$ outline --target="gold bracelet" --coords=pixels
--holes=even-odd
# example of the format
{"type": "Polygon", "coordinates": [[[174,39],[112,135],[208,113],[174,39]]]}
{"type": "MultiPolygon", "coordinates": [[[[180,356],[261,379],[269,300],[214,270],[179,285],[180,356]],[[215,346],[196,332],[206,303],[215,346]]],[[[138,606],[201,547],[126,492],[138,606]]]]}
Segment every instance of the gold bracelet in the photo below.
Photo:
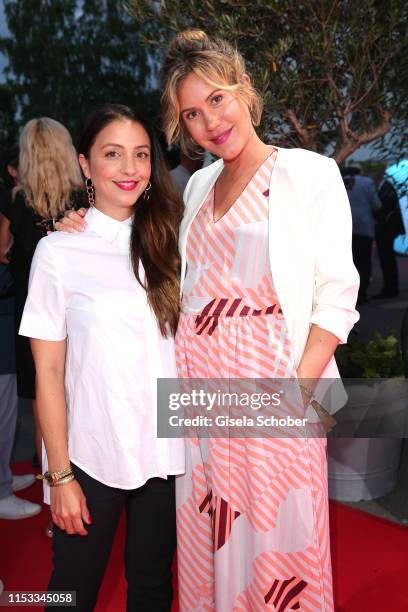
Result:
{"type": "Polygon", "coordinates": [[[334,428],[337,423],[336,419],[318,402],[313,393],[310,389],[301,384],[300,383],[300,388],[303,393],[309,398],[309,403],[313,408],[318,416],[320,420],[326,427],[329,432],[334,428]]]}
{"type": "Polygon", "coordinates": [[[310,400],[310,404],[313,408],[317,414],[320,420],[326,427],[329,432],[334,428],[337,423],[336,419],[315,399],[310,400]]]}
{"type": "Polygon", "coordinates": [[[54,482],[59,480],[73,473],[71,464],[70,463],[69,467],[62,469],[64,470],[54,471],[52,472],[48,471],[43,474],[40,474],[35,477],[38,479],[43,480],[47,480],[47,481],[50,485],[54,482]]]}
{"type": "Polygon", "coordinates": [[[300,386],[301,391],[303,391],[306,396],[311,400],[313,396],[313,392],[307,387],[302,384],[298,385],[300,386]]]}
{"type": "Polygon", "coordinates": [[[50,484],[51,487],[59,486],[70,482],[76,478],[72,472],[71,473],[63,478],[53,481],[50,484]]]}

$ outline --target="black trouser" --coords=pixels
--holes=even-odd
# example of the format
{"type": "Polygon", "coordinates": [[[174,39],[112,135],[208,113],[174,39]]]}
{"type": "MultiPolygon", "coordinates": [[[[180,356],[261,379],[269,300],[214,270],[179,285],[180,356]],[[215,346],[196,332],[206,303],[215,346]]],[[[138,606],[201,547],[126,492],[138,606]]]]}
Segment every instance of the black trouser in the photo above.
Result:
{"type": "Polygon", "coordinates": [[[360,276],[359,299],[366,297],[366,292],[370,283],[372,259],[372,238],[362,235],[353,234],[352,239],[352,246],[353,260],[360,276]]]}
{"type": "Polygon", "coordinates": [[[125,555],[125,566],[128,585],[127,610],[134,612],[169,612],[172,603],[171,569],[176,542],[175,525],[175,481],[173,476],[168,479],[152,478],[144,486],[130,491],[109,487],[95,480],[74,465],[75,475],[86,497],[93,525],[86,526],[88,536],[69,535],[54,525],[53,554],[53,571],[48,590],[77,591],[77,611],[90,612],[95,608],[98,593],[108,561],[116,530],[122,510],[125,506],[127,515],[125,555]]]}
{"type": "Polygon", "coordinates": [[[395,238],[388,235],[381,227],[376,227],[376,244],[383,276],[383,290],[392,293],[399,293],[398,267],[394,251],[394,242],[395,238]]]}

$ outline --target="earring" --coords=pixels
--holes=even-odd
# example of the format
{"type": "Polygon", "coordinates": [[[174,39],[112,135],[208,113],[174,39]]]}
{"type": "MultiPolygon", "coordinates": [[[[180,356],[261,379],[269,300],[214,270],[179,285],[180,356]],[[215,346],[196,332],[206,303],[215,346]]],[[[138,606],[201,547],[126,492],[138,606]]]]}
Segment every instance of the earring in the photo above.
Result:
{"type": "Polygon", "coordinates": [[[95,203],[95,191],[93,183],[91,178],[86,178],[85,183],[89,207],[93,207],[95,203]]]}
{"type": "Polygon", "coordinates": [[[144,192],[143,197],[146,201],[148,201],[150,196],[149,195],[148,191],[150,190],[152,186],[150,181],[148,181],[147,185],[144,192]]]}

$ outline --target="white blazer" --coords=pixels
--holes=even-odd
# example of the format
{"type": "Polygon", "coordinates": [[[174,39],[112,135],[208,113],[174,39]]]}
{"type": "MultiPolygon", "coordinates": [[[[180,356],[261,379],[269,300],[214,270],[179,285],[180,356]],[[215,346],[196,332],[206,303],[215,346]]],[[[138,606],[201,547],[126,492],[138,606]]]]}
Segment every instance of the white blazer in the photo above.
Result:
{"type": "MultiPolygon", "coordinates": [[[[311,324],[315,324],[337,336],[341,343],[345,343],[352,326],[360,319],[355,307],[359,284],[359,276],[353,262],[351,245],[352,225],[349,201],[337,164],[334,160],[306,150],[278,148],[269,188],[269,254],[274,287],[284,315],[292,345],[295,367],[299,364],[304,351],[311,324]]],[[[191,224],[223,168],[223,161],[219,160],[211,165],[196,172],[189,181],[184,192],[185,212],[180,228],[179,245],[181,256],[181,296],[186,272],[186,245],[191,224]]],[[[325,406],[331,413],[343,406],[347,398],[342,386],[336,385],[336,392],[325,406]]],[[[322,378],[338,379],[339,373],[333,356],[322,374],[322,378]]],[[[314,392],[322,401],[328,387],[321,381],[314,392]]]]}

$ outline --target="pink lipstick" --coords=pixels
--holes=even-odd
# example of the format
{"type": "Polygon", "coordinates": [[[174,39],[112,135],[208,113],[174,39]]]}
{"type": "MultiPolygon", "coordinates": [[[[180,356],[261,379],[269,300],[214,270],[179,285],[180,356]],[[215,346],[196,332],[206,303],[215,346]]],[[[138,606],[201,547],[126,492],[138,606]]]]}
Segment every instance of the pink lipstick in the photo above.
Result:
{"type": "Polygon", "coordinates": [[[138,183],[137,181],[113,181],[116,186],[125,191],[131,191],[135,189],[138,183]]]}
{"type": "Polygon", "coordinates": [[[223,132],[214,138],[211,139],[212,142],[217,145],[221,145],[225,143],[228,139],[232,131],[232,127],[228,130],[223,132]]]}

